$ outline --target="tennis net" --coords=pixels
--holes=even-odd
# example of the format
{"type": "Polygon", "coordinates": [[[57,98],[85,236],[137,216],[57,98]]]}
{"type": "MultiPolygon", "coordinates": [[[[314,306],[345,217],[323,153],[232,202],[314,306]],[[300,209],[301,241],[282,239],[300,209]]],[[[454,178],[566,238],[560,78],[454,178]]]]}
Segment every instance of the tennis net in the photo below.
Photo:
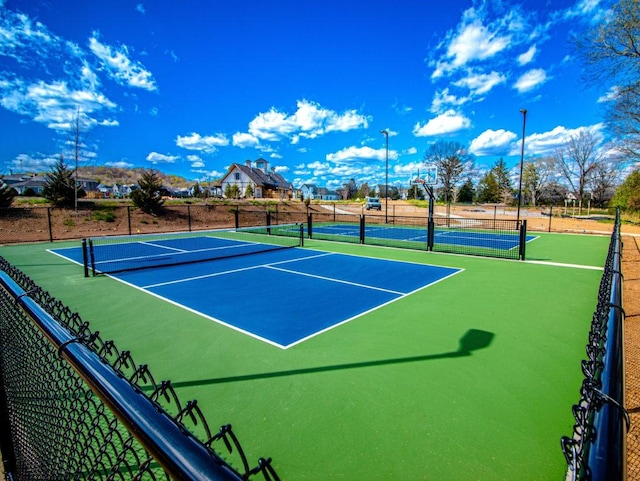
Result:
{"type": "Polygon", "coordinates": [[[303,224],[285,224],[278,225],[204,231],[105,237],[91,238],[83,241],[85,273],[91,271],[93,275],[114,273],[156,267],[176,265],[242,256],[282,249],[303,246],[303,224]]]}

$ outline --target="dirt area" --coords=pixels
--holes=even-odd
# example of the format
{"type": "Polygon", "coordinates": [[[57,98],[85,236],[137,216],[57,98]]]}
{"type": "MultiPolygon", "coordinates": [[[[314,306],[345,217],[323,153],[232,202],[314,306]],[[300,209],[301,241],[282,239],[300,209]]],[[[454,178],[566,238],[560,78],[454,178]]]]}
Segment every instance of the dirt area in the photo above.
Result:
{"type": "Polygon", "coordinates": [[[623,236],[623,243],[622,268],[624,277],[623,286],[623,302],[625,314],[624,329],[625,371],[625,387],[626,407],[629,412],[631,420],[631,428],[627,437],[627,480],[632,481],[640,481],[640,237],[634,236],[623,236]]]}

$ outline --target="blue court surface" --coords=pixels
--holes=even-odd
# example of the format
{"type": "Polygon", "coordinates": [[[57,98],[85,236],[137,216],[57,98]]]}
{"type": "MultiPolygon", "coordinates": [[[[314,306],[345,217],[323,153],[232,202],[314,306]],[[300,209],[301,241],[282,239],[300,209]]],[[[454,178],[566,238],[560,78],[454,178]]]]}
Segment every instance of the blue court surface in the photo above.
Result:
{"type": "MultiPolygon", "coordinates": [[[[288,348],[373,310],[418,291],[458,273],[460,269],[347,255],[300,248],[290,248],[245,256],[225,258],[188,264],[129,271],[111,274],[113,278],[224,325],[281,348],[288,348]]],[[[55,254],[77,263],[82,264],[82,251],[80,247],[50,250],[55,254]]]]}
{"type": "MultiPolygon", "coordinates": [[[[508,232],[497,232],[467,229],[460,229],[436,227],[434,233],[434,243],[461,246],[488,248],[495,248],[503,250],[517,249],[519,245],[519,235],[518,231],[508,232]]],[[[406,242],[427,243],[427,226],[422,226],[411,227],[405,226],[398,227],[385,225],[368,224],[365,228],[365,238],[373,238],[406,242]]],[[[313,235],[320,234],[340,238],[350,239],[359,238],[360,234],[360,228],[359,224],[337,223],[335,224],[321,224],[313,227],[313,235]]],[[[525,240],[529,242],[537,238],[537,236],[528,235],[525,240]]]]}

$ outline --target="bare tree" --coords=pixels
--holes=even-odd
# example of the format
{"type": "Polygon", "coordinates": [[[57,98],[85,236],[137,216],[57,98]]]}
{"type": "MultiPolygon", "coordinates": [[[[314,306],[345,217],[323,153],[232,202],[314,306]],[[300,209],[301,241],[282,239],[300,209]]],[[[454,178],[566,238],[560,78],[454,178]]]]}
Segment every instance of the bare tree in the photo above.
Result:
{"type": "Polygon", "coordinates": [[[604,163],[604,159],[598,148],[599,140],[590,132],[583,129],[577,135],[573,135],[565,146],[556,150],[554,156],[557,165],[579,203],[579,215],[582,211],[582,205],[587,186],[592,177],[595,170],[604,163]]]}
{"type": "Polygon", "coordinates": [[[616,181],[618,177],[620,163],[613,160],[601,162],[592,172],[590,182],[592,187],[591,192],[592,194],[591,199],[596,206],[603,207],[613,198],[615,191],[616,181]]]}
{"type": "Polygon", "coordinates": [[[533,206],[537,205],[538,199],[544,188],[550,182],[554,167],[553,168],[554,159],[547,157],[524,163],[523,170],[523,189],[525,201],[533,206]]]}
{"type": "Polygon", "coordinates": [[[459,181],[467,163],[471,159],[465,147],[459,143],[460,142],[439,140],[430,145],[425,154],[424,161],[436,165],[438,170],[438,180],[442,183],[443,195],[444,199],[447,204],[452,200],[454,192],[454,188],[459,181]]]}
{"type": "Polygon", "coordinates": [[[640,158],[640,0],[621,0],[612,7],[609,17],[597,25],[589,34],[576,39],[575,43],[587,66],[586,79],[591,82],[605,85],[611,88],[609,96],[611,101],[607,117],[610,126],[620,141],[622,150],[628,155],[640,158]]]}

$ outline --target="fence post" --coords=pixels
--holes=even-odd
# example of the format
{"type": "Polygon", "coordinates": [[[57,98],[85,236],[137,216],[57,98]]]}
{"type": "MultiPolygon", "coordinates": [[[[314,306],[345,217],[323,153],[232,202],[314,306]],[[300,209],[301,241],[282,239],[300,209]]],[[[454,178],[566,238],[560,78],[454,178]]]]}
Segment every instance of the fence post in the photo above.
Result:
{"type": "Polygon", "coordinates": [[[308,212],[307,217],[307,224],[308,238],[311,239],[312,239],[313,224],[312,218],[312,214],[308,212]]]}
{"type": "Polygon", "coordinates": [[[551,232],[551,222],[553,214],[553,206],[554,205],[550,206],[549,219],[548,232],[551,232]]]}
{"type": "Polygon", "coordinates": [[[190,206],[191,205],[187,204],[187,210],[188,226],[188,230],[190,233],[192,229],[191,226],[191,219],[190,210],[190,206]]]}
{"type": "Polygon", "coordinates": [[[363,214],[360,219],[360,242],[361,244],[365,244],[365,215],[363,214]]]}
{"type": "Polygon", "coordinates": [[[234,214],[235,228],[238,229],[239,227],[239,206],[236,206],[236,208],[234,212],[234,214]]]}
{"type": "Polygon", "coordinates": [[[127,205],[127,212],[128,228],[128,232],[130,236],[132,234],[131,225],[130,207],[131,206],[127,205]]]}
{"type": "Polygon", "coordinates": [[[51,207],[47,207],[47,219],[48,223],[49,239],[50,242],[53,242],[52,226],[51,217],[51,207]]]}

